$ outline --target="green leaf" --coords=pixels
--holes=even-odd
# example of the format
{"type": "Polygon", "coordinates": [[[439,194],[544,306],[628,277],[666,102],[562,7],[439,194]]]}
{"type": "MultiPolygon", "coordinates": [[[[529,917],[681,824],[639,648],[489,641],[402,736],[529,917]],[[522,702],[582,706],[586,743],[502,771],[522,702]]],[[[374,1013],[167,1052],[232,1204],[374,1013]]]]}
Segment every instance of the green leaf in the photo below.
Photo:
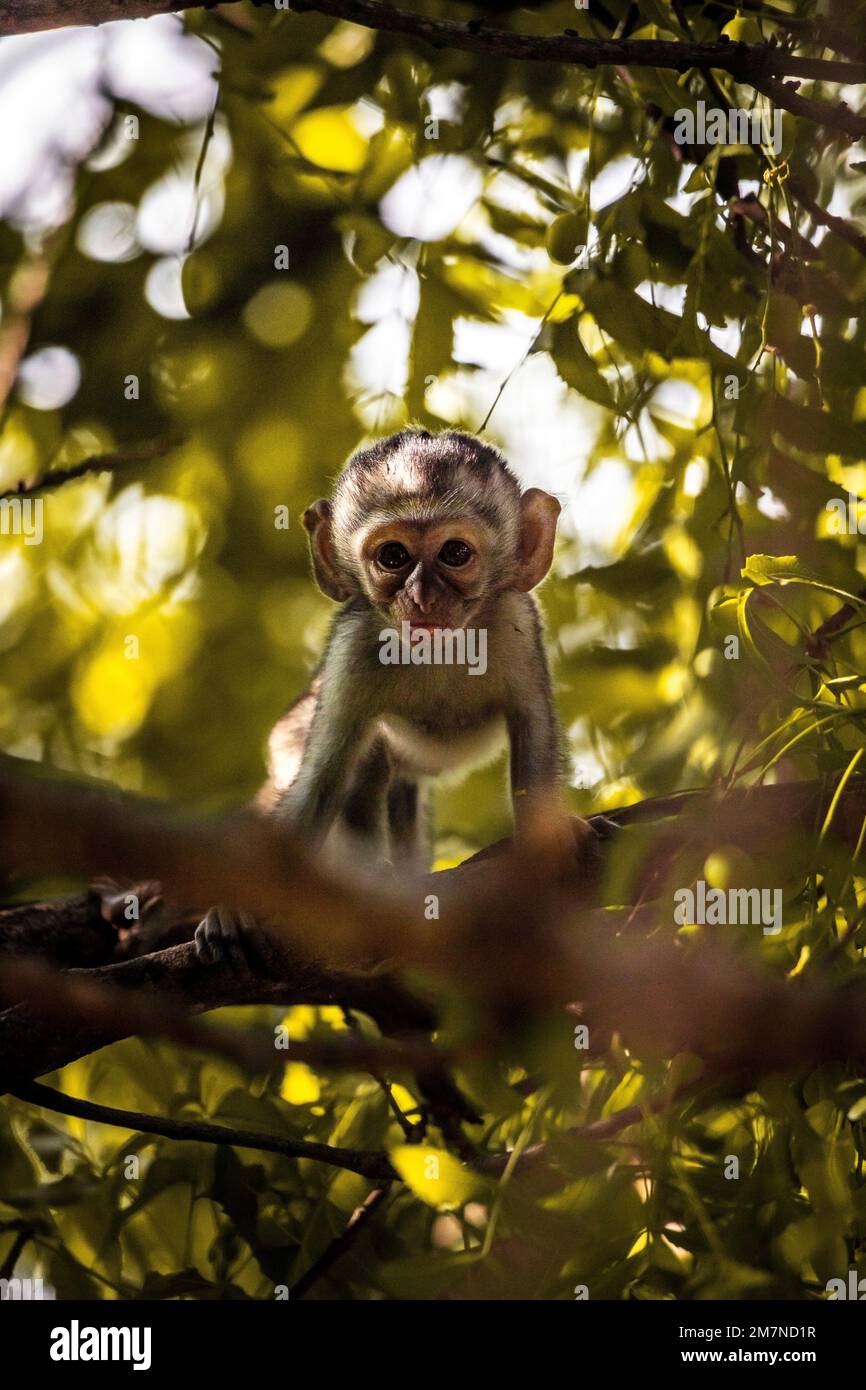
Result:
{"type": "Polygon", "coordinates": [[[783,583],[793,580],[812,583],[818,578],[795,556],[779,556],[756,554],[749,557],[741,571],[742,577],[758,585],[766,585],[774,583],[783,583]]]}
{"type": "Polygon", "coordinates": [[[585,397],[612,410],[615,401],[610,387],[581,341],[572,320],[554,326],[552,333],[551,351],[558,373],[565,383],[585,397]]]}
{"type": "Polygon", "coordinates": [[[740,573],[758,587],[773,584],[800,583],[834,595],[858,609],[866,609],[866,600],[851,591],[823,580],[795,556],[752,555],[740,573]]]}
{"type": "Polygon", "coordinates": [[[486,1186],[485,1180],[467,1168],[446,1151],[420,1145],[401,1145],[391,1151],[390,1157],[400,1175],[415,1194],[423,1201],[434,1208],[447,1210],[460,1207],[486,1186]]]}
{"type": "Polygon", "coordinates": [[[846,420],[840,411],[825,411],[795,403],[777,396],[773,400],[772,425],[783,438],[807,452],[821,454],[836,453],[859,460],[866,456],[866,423],[846,420]]]}
{"type": "Polygon", "coordinates": [[[695,166],[692,173],[682,189],[686,193],[694,193],[705,192],[709,185],[706,169],[700,164],[695,166]]]}

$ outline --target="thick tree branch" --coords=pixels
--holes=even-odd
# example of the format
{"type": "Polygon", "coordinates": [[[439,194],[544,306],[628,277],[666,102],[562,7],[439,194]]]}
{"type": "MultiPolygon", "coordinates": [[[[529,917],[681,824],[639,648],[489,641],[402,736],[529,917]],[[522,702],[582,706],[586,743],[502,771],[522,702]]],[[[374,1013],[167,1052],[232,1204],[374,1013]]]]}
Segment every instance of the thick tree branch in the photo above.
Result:
{"type": "Polygon", "coordinates": [[[100,914],[97,899],[90,893],[66,900],[21,903],[0,909],[0,963],[7,957],[29,955],[62,968],[96,966],[110,963],[114,958],[117,936],[115,930],[100,914]]]}
{"type": "MultiPolygon", "coordinates": [[[[615,1030],[630,1046],[657,1055],[694,1051],[714,1072],[788,1070],[829,1058],[866,1057],[866,1003],[862,991],[840,990],[820,974],[790,982],[756,968],[719,943],[686,949],[673,939],[640,940],[627,913],[585,913],[577,931],[570,919],[576,904],[593,900],[584,879],[556,872],[538,844],[494,851],[431,879],[443,905],[439,921],[426,923],[420,910],[431,881],[403,900],[378,896],[368,884],[335,885],[290,841],[271,842],[269,828],[238,821],[206,825],[171,818],[137,802],[30,779],[0,778],[0,853],[22,856],[30,869],[78,868],[89,872],[107,855],[112,871],[169,876],[182,888],[186,872],[205,900],[235,902],[253,911],[279,914],[281,931],[306,950],[283,952],[280,978],[239,977],[226,966],[202,966],[191,944],[75,975],[76,980],[144,990],[200,1011],[230,1003],[285,1002],[336,1003],[365,1012],[392,1035],[431,1028],[433,1014],[417,1002],[412,1017],[395,981],[321,965],[307,953],[389,957],[450,977],[502,1021],[582,1000],[596,1048],[615,1030]]],[[[640,901],[660,859],[670,863],[682,849],[695,856],[721,844],[739,845],[753,855],[802,843],[804,866],[818,810],[827,805],[828,788],[806,783],[710,793],[684,793],[611,813],[610,820],[645,838],[633,884],[617,883],[617,901],[640,901]]],[[[6,1084],[16,1085],[115,1039],[80,1019],[43,1020],[23,1005],[0,1016],[0,1054],[6,1058],[6,1084]]],[[[838,802],[832,829],[839,841],[853,847],[866,811],[866,783],[851,778],[838,802]]],[[[665,905],[646,909],[665,920],[665,905]]]]}
{"type": "MultiPolygon", "coordinates": [[[[544,859],[545,845],[502,841],[456,869],[434,875],[386,896],[357,867],[352,884],[327,875],[294,837],[247,813],[213,822],[184,819],[140,798],[22,775],[12,759],[0,761],[0,867],[35,874],[76,873],[92,879],[102,872],[133,879],[157,878],[181,900],[201,908],[217,902],[243,907],[266,920],[278,939],[306,952],[306,964],[341,961],[355,968],[386,959],[421,965],[465,979],[461,956],[466,944],[485,937],[484,921],[492,902],[497,910],[514,879],[538,894],[536,911],[522,888],[518,895],[521,906],[541,921],[549,908],[585,906],[595,900],[599,842],[578,834],[573,861],[544,859]],[[430,922],[423,915],[427,892],[436,891],[442,905],[441,920],[430,922]]],[[[737,843],[753,855],[769,852],[802,836],[806,843],[827,793],[822,783],[796,783],[762,787],[678,793],[607,814],[607,826],[633,827],[651,822],[645,853],[630,883],[616,883],[618,903],[639,901],[662,852],[737,843]]],[[[866,809],[866,781],[851,779],[837,809],[834,833],[842,844],[854,847],[866,809]]],[[[491,994],[508,974],[507,951],[493,952],[483,972],[491,994]]],[[[154,969],[152,956],[128,964],[142,971],[154,969]]]]}
{"type": "MultiPolygon", "coordinates": [[[[294,1044],[289,1057],[239,1037],[234,1045],[223,1029],[212,1032],[183,1014],[183,1008],[198,1013],[232,1005],[342,1004],[368,1014],[384,1032],[400,1038],[400,1046],[392,1049],[358,1044],[342,1048],[345,1063],[366,1070],[370,1062],[381,1065],[430,1066],[434,1058],[416,1046],[417,1035],[433,1026],[434,1016],[426,1005],[413,999],[388,976],[344,973],[297,959],[280,980],[250,975],[241,977],[228,966],[202,966],[192,944],[185,944],[130,961],[91,970],[75,970],[60,979],[41,977],[33,967],[19,966],[11,977],[4,971],[6,987],[33,998],[0,1012],[0,1090],[51,1071],[108,1044],[136,1034],[171,1036],[187,1045],[234,1052],[235,1059],[260,1070],[282,1059],[299,1061],[304,1048],[294,1044]]],[[[328,1049],[307,1047],[311,1059],[325,1064],[328,1049]]]]}
{"type": "MultiPolygon", "coordinates": [[[[365,942],[373,959],[398,954],[405,918],[394,900],[379,902],[377,923],[364,906],[364,884],[350,886],[327,877],[294,838],[279,834],[261,818],[245,812],[222,822],[195,821],[167,813],[164,807],[109,790],[23,776],[12,759],[0,759],[0,865],[11,872],[79,874],[90,881],[102,874],[138,881],[157,878],[177,900],[203,910],[214,903],[241,905],[265,918],[275,915],[291,923],[292,940],[321,956],[323,948],[360,966],[365,942]]],[[[133,964],[147,969],[147,958],[133,964]]]]}
{"type": "MultiPolygon", "coordinates": [[[[536,35],[436,19],[391,7],[374,0],[292,0],[296,12],[314,12],[443,47],[510,59],[577,65],[593,69],[600,66],[657,67],[683,72],[693,69],[722,71],[770,96],[779,106],[840,130],[855,139],[866,134],[866,117],[803,97],[777,79],[786,77],[857,85],[866,81],[866,63],[799,56],[778,46],[681,41],[584,38],[574,35],[536,35]]],[[[193,8],[214,8],[218,0],[197,7],[186,0],[8,0],[0,19],[0,35],[172,13],[193,8]]]]}
{"type": "MultiPolygon", "coordinates": [[[[31,959],[0,962],[0,994],[25,1007],[36,1019],[65,1027],[74,1018],[92,1034],[116,1040],[132,1035],[163,1037],[184,1046],[219,1054],[255,1073],[300,1061],[312,1066],[362,1072],[400,1069],[410,1071],[447,1066],[452,1059],[421,1035],[407,1034],[398,1041],[366,1037],[360,1032],[347,1033],[330,1040],[292,1040],[290,1047],[276,1048],[274,1036],[261,1030],[251,1031],[202,1021],[167,993],[131,989],[111,982],[110,972],[73,970],[62,973],[38,960],[31,959]]],[[[334,989],[357,993],[355,982],[336,975],[331,982],[334,989]]],[[[292,996],[292,982],[281,980],[279,1005],[285,1006],[292,996]]],[[[309,992],[303,984],[298,992],[309,992]]]]}
{"type": "Polygon", "coordinates": [[[71,26],[94,25],[115,21],[150,17],[159,14],[170,14],[193,8],[211,9],[232,0],[174,0],[3,0],[0,16],[0,37],[9,35],[43,31],[71,26]]]}

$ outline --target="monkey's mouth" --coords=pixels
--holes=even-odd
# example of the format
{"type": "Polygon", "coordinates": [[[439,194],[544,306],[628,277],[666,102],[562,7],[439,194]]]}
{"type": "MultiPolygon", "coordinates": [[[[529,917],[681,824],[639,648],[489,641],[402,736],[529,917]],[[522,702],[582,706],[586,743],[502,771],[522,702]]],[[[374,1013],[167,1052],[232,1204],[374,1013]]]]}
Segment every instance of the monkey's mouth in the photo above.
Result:
{"type": "Polygon", "coordinates": [[[392,624],[399,630],[404,624],[410,633],[421,632],[434,633],[451,630],[460,630],[467,626],[469,615],[464,605],[451,611],[440,607],[432,612],[403,612],[391,610],[390,615],[392,624]]]}

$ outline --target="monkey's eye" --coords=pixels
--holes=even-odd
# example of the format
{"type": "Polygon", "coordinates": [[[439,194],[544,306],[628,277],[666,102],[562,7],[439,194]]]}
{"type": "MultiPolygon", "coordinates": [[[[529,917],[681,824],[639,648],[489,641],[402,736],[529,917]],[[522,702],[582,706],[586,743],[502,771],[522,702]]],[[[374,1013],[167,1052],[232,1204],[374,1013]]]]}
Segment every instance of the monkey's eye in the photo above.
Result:
{"type": "Polygon", "coordinates": [[[438,557],[441,562],[450,567],[460,567],[468,563],[472,556],[472,551],[469,545],[462,540],[452,539],[445,542],[440,551],[438,557]]]}
{"type": "Polygon", "coordinates": [[[405,546],[397,542],[388,542],[381,547],[376,557],[378,564],[384,569],[394,571],[401,569],[409,562],[411,557],[405,546]]]}

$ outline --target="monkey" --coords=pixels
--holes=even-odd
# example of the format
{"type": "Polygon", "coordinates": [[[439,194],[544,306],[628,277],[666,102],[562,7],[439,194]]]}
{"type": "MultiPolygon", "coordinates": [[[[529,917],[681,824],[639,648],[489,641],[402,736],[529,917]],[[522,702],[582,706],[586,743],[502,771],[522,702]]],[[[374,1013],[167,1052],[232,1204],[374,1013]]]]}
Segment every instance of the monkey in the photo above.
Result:
{"type": "MultiPolygon", "coordinates": [[[[429,779],[488,760],[508,740],[513,815],[518,833],[532,793],[560,785],[564,769],[562,738],[555,711],[538,605],[532,593],[551,569],[560,502],[535,486],[524,491],[499,451],[471,435],[450,429],[435,434],[413,426],[354,452],[336,481],[330,500],[318,500],[303,513],[315,578],[324,595],[341,605],[332,621],[324,656],[308,687],[276,723],[268,743],[268,780],[254,801],[255,809],[320,848],[337,826],[358,843],[388,855],[392,864],[421,871],[429,866],[423,803],[429,779]],[[474,631],[484,633],[489,664],[483,674],[464,664],[383,664],[382,642],[388,632],[399,632],[412,643],[474,631]]],[[[215,907],[198,926],[195,937],[199,957],[206,961],[235,956],[238,939],[251,920],[215,907]]]]}

